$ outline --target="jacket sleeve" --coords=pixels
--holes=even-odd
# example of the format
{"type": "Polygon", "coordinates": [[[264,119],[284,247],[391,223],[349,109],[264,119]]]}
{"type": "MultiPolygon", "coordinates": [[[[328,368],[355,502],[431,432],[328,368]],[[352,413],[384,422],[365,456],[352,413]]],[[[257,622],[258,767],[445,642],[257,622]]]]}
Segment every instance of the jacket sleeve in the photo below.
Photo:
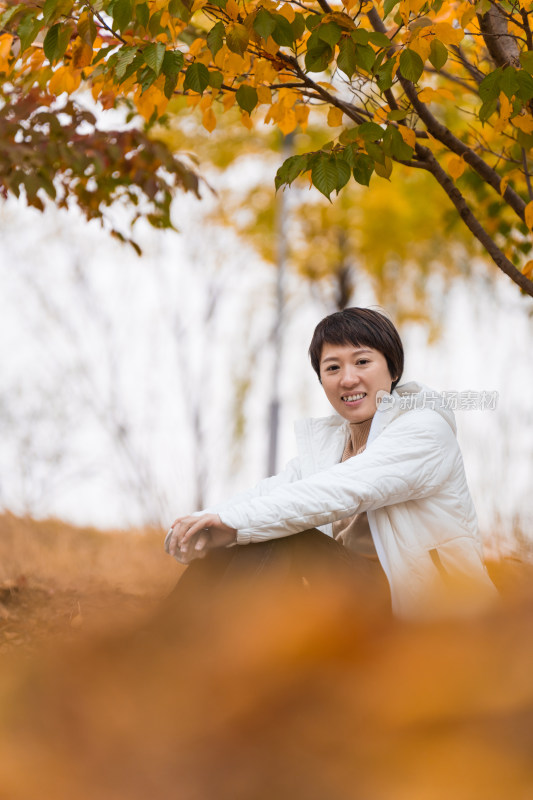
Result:
{"type": "Polygon", "coordinates": [[[286,486],[277,486],[265,496],[257,496],[225,507],[220,515],[223,522],[238,530],[237,540],[240,544],[285,536],[388,505],[422,498],[431,495],[444,483],[457,463],[460,452],[455,436],[447,422],[436,412],[430,409],[417,409],[406,413],[393,422],[359,455],[286,486]]]}

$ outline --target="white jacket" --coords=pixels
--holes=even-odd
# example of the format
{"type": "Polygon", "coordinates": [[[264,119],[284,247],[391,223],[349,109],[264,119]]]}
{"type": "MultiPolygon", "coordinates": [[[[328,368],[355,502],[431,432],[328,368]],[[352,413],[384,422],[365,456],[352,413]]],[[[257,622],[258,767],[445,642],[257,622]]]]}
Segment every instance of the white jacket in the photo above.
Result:
{"type": "Polygon", "coordinates": [[[497,595],[483,564],[475,511],[466,481],[462,457],[456,437],[456,426],[453,411],[447,408],[445,398],[422,384],[412,382],[400,386],[390,395],[385,395],[373,418],[365,451],[341,463],[342,452],[349,434],[349,423],[338,415],[299,421],[295,427],[299,455],[279,474],[262,481],[252,489],[208,510],[217,512],[224,523],[238,531],[237,542],[243,544],[284,536],[317,527],[331,536],[332,522],[366,511],[378,557],[391,587],[393,611],[402,618],[423,616],[430,587],[445,595],[454,579],[467,578],[468,584],[476,588],[475,595],[463,597],[462,604],[483,605],[497,595]]]}

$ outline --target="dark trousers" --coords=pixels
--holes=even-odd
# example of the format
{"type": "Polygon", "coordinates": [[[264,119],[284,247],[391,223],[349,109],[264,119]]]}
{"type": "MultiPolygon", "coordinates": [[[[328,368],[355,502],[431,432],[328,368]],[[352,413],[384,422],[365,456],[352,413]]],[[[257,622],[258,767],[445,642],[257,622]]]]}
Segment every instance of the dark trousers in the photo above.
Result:
{"type": "Polygon", "coordinates": [[[390,611],[390,593],[387,579],[378,561],[353,553],[337,541],[316,529],[311,529],[290,536],[268,540],[260,543],[213,549],[202,559],[197,559],[187,566],[168,600],[184,609],[199,599],[204,603],[213,599],[242,580],[252,584],[268,583],[271,591],[277,583],[301,588],[305,591],[316,592],[327,591],[341,583],[353,588],[354,599],[380,609],[390,611]]]}

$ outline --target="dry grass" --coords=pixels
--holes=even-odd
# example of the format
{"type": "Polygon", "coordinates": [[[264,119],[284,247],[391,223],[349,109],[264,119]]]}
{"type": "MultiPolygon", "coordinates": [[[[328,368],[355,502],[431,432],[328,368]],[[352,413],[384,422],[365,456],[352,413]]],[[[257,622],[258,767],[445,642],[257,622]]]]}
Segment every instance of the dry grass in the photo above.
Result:
{"type": "MultiPolygon", "coordinates": [[[[531,568],[517,562],[494,566],[506,600],[483,617],[425,625],[407,625],[377,617],[338,583],[317,596],[279,584],[237,584],[213,606],[180,607],[171,597],[139,625],[124,624],[88,629],[84,623],[31,654],[26,647],[12,648],[0,665],[0,798],[8,800],[333,800],[527,800],[533,797],[533,660],[531,568]]],[[[141,585],[151,599],[163,595],[176,576],[142,535],[122,539],[143,554],[120,562],[120,540],[92,532],[84,545],[82,532],[65,531],[56,562],[62,566],[60,591],[73,591],[78,579],[96,598],[98,565],[102,564],[101,597],[124,596],[141,600],[141,585]],[[114,552],[121,587],[117,590],[105,553],[114,552]],[[76,562],[80,553],[100,548],[83,567],[76,562]],[[68,553],[77,557],[67,581],[68,553]]],[[[36,548],[31,570],[23,559],[5,579],[15,580],[22,564],[29,586],[33,580],[54,583],[36,548]]]]}

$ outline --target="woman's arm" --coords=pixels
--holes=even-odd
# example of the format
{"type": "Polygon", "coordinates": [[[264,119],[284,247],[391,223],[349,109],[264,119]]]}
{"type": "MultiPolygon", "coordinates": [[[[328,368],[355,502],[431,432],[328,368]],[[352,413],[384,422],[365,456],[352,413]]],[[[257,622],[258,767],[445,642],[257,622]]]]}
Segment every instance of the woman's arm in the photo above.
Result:
{"type": "Polygon", "coordinates": [[[446,480],[460,457],[460,451],[454,434],[447,422],[436,412],[429,409],[409,411],[390,424],[362,454],[287,486],[278,486],[265,497],[256,497],[225,508],[220,512],[221,522],[238,531],[237,540],[240,544],[285,536],[369,510],[430,495],[446,480]]]}

